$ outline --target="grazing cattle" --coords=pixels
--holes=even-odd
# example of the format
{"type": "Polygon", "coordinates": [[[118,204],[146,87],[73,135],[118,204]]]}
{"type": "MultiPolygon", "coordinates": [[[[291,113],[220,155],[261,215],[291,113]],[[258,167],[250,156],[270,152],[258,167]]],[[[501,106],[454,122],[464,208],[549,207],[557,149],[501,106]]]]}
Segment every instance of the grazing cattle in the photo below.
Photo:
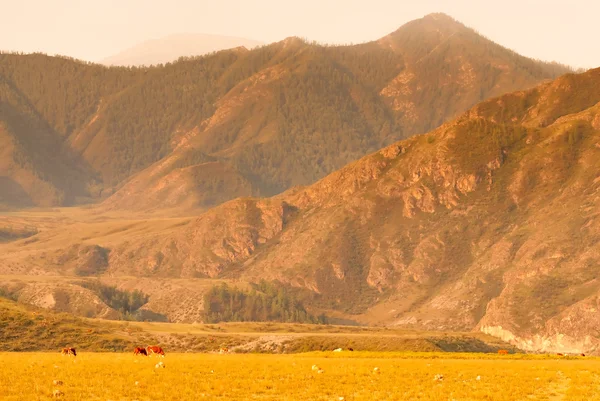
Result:
{"type": "Polygon", "coordinates": [[[334,349],[333,352],[342,352],[342,348],[336,348],[338,349],[334,349]]]}
{"type": "Polygon", "coordinates": [[[564,356],[564,354],[562,353],[558,353],[555,355],[560,356],[564,356]]]}
{"type": "Polygon", "coordinates": [[[220,347],[219,353],[222,354],[229,353],[229,349],[226,347],[222,347],[221,349],[220,347]]]}
{"type": "Polygon", "coordinates": [[[76,356],[76,349],[71,347],[67,347],[69,348],[63,348],[61,352],[62,355],[71,355],[76,356]]]}
{"type": "Polygon", "coordinates": [[[352,348],[347,348],[348,351],[354,351],[354,349],[352,348]]]}
{"type": "Polygon", "coordinates": [[[134,350],[134,355],[141,355],[148,356],[148,353],[146,349],[142,347],[136,347],[134,350]]]}
{"type": "Polygon", "coordinates": [[[148,356],[150,356],[154,354],[159,355],[163,357],[165,356],[165,354],[162,348],[158,346],[148,346],[146,349],[148,356]]]}
{"type": "Polygon", "coordinates": [[[580,356],[585,357],[586,356],[585,353],[581,353],[580,356]]]}
{"type": "Polygon", "coordinates": [[[501,349],[497,351],[499,355],[507,355],[509,354],[508,350],[501,349]]]}

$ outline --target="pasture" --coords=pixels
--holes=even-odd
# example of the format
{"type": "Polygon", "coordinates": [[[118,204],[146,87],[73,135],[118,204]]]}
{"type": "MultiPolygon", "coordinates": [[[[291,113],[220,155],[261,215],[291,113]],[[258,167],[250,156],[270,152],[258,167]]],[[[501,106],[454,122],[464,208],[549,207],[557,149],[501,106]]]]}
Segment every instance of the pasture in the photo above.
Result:
{"type": "Polygon", "coordinates": [[[502,356],[486,354],[404,353],[344,352],[339,353],[325,352],[285,355],[235,354],[167,354],[165,358],[135,356],[129,353],[81,353],[75,358],[53,353],[0,353],[3,367],[0,371],[0,399],[5,400],[195,400],[325,400],[339,401],[354,400],[499,400],[600,400],[600,360],[593,358],[565,358],[519,355],[502,356]],[[156,367],[161,360],[165,367],[156,367]]]}

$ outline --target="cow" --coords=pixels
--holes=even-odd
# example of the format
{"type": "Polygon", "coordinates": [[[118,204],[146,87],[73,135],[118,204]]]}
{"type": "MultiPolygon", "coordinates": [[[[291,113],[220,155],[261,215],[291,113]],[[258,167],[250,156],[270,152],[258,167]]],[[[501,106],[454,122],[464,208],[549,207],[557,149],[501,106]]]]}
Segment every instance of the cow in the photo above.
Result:
{"type": "Polygon", "coordinates": [[[347,348],[347,350],[352,352],[353,351],[355,350],[352,348],[347,348]]]}
{"type": "Polygon", "coordinates": [[[221,349],[220,347],[219,353],[222,354],[229,353],[229,349],[226,347],[222,347],[221,349]]]}
{"type": "Polygon", "coordinates": [[[581,353],[580,355],[581,357],[585,357],[586,356],[585,353],[581,353]]]}
{"type": "Polygon", "coordinates": [[[337,348],[332,351],[334,352],[342,352],[342,348],[337,348]]]}
{"type": "Polygon", "coordinates": [[[497,351],[499,355],[507,355],[509,354],[508,350],[501,349],[497,351]]]}
{"type": "Polygon", "coordinates": [[[564,356],[564,354],[562,353],[558,353],[555,355],[560,356],[564,356]]]}
{"type": "Polygon", "coordinates": [[[68,348],[63,348],[61,352],[62,355],[73,355],[75,358],[76,354],[76,349],[71,347],[66,347],[68,348]]]}
{"type": "Polygon", "coordinates": [[[142,347],[135,347],[134,351],[134,355],[141,355],[148,356],[148,353],[146,349],[142,347]]]}
{"type": "Polygon", "coordinates": [[[148,346],[146,349],[148,356],[150,356],[154,354],[159,355],[163,357],[165,356],[165,354],[163,350],[160,346],[148,346]]]}

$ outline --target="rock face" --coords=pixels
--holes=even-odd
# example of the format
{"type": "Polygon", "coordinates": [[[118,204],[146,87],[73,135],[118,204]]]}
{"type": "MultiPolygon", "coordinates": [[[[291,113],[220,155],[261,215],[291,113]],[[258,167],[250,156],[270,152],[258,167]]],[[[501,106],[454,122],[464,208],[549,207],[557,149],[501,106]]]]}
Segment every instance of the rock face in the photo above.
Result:
{"type": "MultiPolygon", "coordinates": [[[[177,280],[202,280],[204,287],[223,279],[246,283],[265,279],[293,287],[305,294],[309,307],[351,320],[430,330],[478,330],[500,337],[524,349],[566,352],[594,352],[598,346],[600,283],[597,264],[600,259],[600,126],[600,69],[577,75],[568,75],[526,92],[519,92],[481,103],[457,119],[425,135],[398,142],[349,165],[310,186],[294,188],[270,199],[243,198],[231,201],[191,219],[124,223],[120,230],[96,224],[88,229],[99,237],[80,240],[109,250],[104,280],[135,276],[154,280],[151,302],[172,320],[192,321],[200,316],[198,307],[179,312],[185,304],[201,305],[199,285],[176,286],[177,280]]],[[[12,274],[32,272],[47,274],[58,268],[49,256],[69,253],[70,246],[59,240],[60,226],[36,235],[37,242],[20,241],[0,247],[0,265],[12,274]],[[18,257],[28,251],[26,264],[18,257]]],[[[89,259],[89,251],[77,252],[73,263],[89,259]]]]}

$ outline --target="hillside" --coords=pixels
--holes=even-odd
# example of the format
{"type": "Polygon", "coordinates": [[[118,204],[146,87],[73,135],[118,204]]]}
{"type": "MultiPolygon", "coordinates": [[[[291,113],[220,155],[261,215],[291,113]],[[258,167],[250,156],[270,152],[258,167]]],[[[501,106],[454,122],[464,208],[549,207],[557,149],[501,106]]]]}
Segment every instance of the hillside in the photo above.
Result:
{"type": "Polygon", "coordinates": [[[190,57],[199,56],[222,50],[243,47],[250,49],[263,45],[263,43],[256,41],[243,38],[204,34],[175,34],[166,37],[150,40],[140,43],[109,57],[102,60],[101,63],[108,66],[146,66],[162,64],[174,62],[181,57],[190,57]]]}
{"type": "Polygon", "coordinates": [[[479,352],[494,352],[498,349],[511,349],[510,345],[485,334],[477,333],[439,333],[381,329],[289,324],[249,324],[191,325],[134,323],[124,322],[120,323],[78,318],[63,313],[59,314],[23,306],[0,297],[0,352],[16,352],[49,351],[58,354],[63,347],[75,347],[80,354],[87,352],[132,352],[134,347],[149,344],[161,344],[168,352],[217,352],[220,347],[227,346],[233,352],[291,353],[313,351],[330,351],[340,346],[349,347],[364,351],[479,352]]]}
{"type": "MultiPolygon", "coordinates": [[[[71,252],[76,244],[97,245],[107,250],[108,258],[99,275],[128,288],[149,288],[146,280],[154,280],[150,299],[170,299],[157,310],[175,321],[194,321],[200,317],[201,309],[184,311],[178,304],[192,305],[191,297],[198,297],[217,279],[240,283],[273,281],[294,289],[312,314],[324,310],[329,316],[368,323],[431,330],[480,330],[507,340],[523,349],[591,352],[599,346],[597,300],[600,295],[597,267],[600,259],[599,179],[600,163],[600,68],[579,75],[570,74],[527,91],[516,92],[481,103],[454,120],[429,133],[398,142],[349,165],[306,188],[297,188],[268,199],[242,198],[228,202],[193,218],[128,221],[94,217],[78,218],[47,228],[33,237],[0,245],[1,274],[72,274],[73,267],[88,260],[87,254],[71,252]]],[[[18,214],[6,221],[18,222],[18,214]]]]}
{"type": "Polygon", "coordinates": [[[50,313],[42,310],[25,307],[0,297],[0,352],[12,351],[35,351],[40,350],[58,352],[64,347],[76,346],[78,350],[93,351],[118,351],[129,350],[135,342],[124,333],[120,335],[115,333],[117,326],[106,323],[87,321],[65,314],[50,313]]]}
{"type": "Polygon", "coordinates": [[[179,213],[210,207],[240,196],[271,196],[297,185],[308,185],[343,166],[390,143],[436,127],[484,99],[532,86],[569,71],[564,67],[530,60],[499,46],[443,14],[433,14],[410,23],[378,41],[352,46],[322,46],[293,38],[252,50],[238,48],[151,68],[106,67],[37,54],[31,55],[0,54],[0,178],[0,207],[72,205],[106,200],[104,210],[148,211],[168,207],[179,213]]]}

